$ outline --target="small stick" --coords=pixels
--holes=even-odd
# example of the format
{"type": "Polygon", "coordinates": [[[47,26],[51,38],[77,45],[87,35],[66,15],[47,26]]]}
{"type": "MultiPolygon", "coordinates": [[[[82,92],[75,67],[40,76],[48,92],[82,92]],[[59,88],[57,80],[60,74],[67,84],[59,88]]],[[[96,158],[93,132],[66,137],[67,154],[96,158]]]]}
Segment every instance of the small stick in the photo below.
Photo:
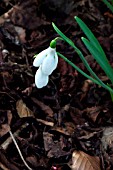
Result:
{"type": "Polygon", "coordinates": [[[0,161],[0,168],[2,168],[2,170],[10,170],[4,166],[6,165],[3,165],[0,161]]]}
{"type": "Polygon", "coordinates": [[[40,119],[36,119],[36,121],[46,125],[49,126],[53,127],[54,125],[54,123],[53,122],[49,122],[45,120],[40,119]]]}
{"type": "Polygon", "coordinates": [[[30,170],[32,170],[28,165],[25,160],[21,152],[15,139],[11,131],[9,131],[11,137],[16,147],[21,158],[26,167],[30,170]]]}
{"type": "MultiPolygon", "coordinates": [[[[11,145],[12,139],[11,137],[10,137],[8,137],[5,142],[1,144],[1,146],[5,151],[8,147],[10,143],[11,145]]],[[[16,137],[19,135],[20,131],[28,126],[28,124],[26,123],[20,127],[16,132],[14,132],[13,136],[16,137]]]]}

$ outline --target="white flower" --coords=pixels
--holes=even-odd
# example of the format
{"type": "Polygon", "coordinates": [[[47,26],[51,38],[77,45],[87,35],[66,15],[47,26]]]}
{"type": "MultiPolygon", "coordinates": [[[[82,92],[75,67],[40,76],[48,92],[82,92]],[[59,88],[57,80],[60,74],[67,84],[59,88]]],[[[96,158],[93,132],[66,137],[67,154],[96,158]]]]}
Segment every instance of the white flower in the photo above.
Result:
{"type": "Polygon", "coordinates": [[[37,71],[36,70],[35,79],[35,83],[38,88],[41,88],[47,85],[49,79],[47,75],[43,74],[42,70],[41,69],[41,65],[37,71]]]}
{"type": "Polygon", "coordinates": [[[35,83],[38,88],[42,88],[42,87],[46,86],[49,80],[49,75],[56,69],[58,62],[58,57],[56,52],[56,48],[54,48],[48,47],[48,48],[44,50],[34,57],[37,57],[34,59],[33,66],[38,67],[39,67],[39,68],[36,73],[35,76],[35,83]]]}

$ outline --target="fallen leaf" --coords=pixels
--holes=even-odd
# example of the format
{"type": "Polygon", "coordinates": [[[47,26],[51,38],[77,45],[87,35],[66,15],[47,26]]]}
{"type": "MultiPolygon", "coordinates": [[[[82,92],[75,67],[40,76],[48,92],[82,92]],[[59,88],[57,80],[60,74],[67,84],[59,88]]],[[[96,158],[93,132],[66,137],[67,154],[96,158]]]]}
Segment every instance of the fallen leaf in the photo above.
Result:
{"type": "Polygon", "coordinates": [[[15,26],[15,29],[21,42],[24,43],[26,42],[26,38],[25,40],[26,36],[25,29],[21,28],[23,27],[15,26]]]}
{"type": "Polygon", "coordinates": [[[4,136],[4,135],[10,131],[10,126],[7,124],[3,124],[2,126],[1,124],[0,133],[0,137],[4,136]]]}
{"type": "Polygon", "coordinates": [[[36,157],[37,156],[32,155],[30,157],[29,155],[26,159],[28,163],[29,162],[33,167],[38,167],[38,161],[36,157]]]}
{"type": "Polygon", "coordinates": [[[83,93],[82,92],[81,99],[80,98],[81,102],[86,96],[88,92],[90,87],[93,83],[92,81],[88,79],[89,80],[85,80],[83,85],[82,89],[81,89],[83,93]]]}
{"type": "Polygon", "coordinates": [[[98,119],[98,117],[102,110],[102,107],[100,106],[93,106],[95,107],[86,108],[83,112],[83,114],[87,116],[88,118],[89,119],[93,122],[95,123],[98,119]],[[86,113],[85,114],[85,112],[86,112],[86,113]]]}
{"type": "Polygon", "coordinates": [[[74,151],[72,155],[72,164],[71,169],[74,170],[101,170],[100,167],[100,161],[98,157],[92,156],[89,155],[81,151],[74,151]]]}
{"type": "Polygon", "coordinates": [[[47,132],[43,132],[44,146],[45,150],[47,153],[47,157],[50,158],[54,157],[57,158],[64,156],[66,156],[70,154],[70,151],[65,151],[64,147],[65,148],[69,146],[66,146],[69,144],[69,140],[68,143],[65,144],[63,136],[62,138],[61,136],[59,141],[56,140],[55,142],[53,138],[54,138],[54,135],[47,132]]]}
{"type": "MultiPolygon", "coordinates": [[[[2,119],[4,120],[2,123],[1,121],[0,128],[0,137],[4,136],[5,134],[9,132],[10,128],[10,126],[12,119],[12,114],[10,110],[7,110],[7,114],[6,115],[4,114],[2,119]],[[6,119],[8,121],[5,121],[6,119]]],[[[2,115],[2,114],[1,113],[1,115],[2,115]]]]}
{"type": "Polygon", "coordinates": [[[10,110],[7,111],[8,124],[10,126],[12,118],[12,114],[10,110]]]}
{"type": "Polygon", "coordinates": [[[42,102],[33,97],[31,98],[34,103],[37,104],[44,113],[51,117],[53,117],[54,114],[52,109],[48,106],[46,105],[42,102]]]}
{"type": "Polygon", "coordinates": [[[75,129],[75,127],[76,127],[74,123],[70,122],[65,122],[64,125],[64,127],[55,127],[55,126],[50,130],[55,131],[56,131],[62,134],[65,134],[66,136],[70,136],[74,133],[75,129]]]}
{"type": "Polygon", "coordinates": [[[108,147],[111,148],[113,147],[113,127],[106,127],[103,132],[103,135],[101,140],[103,149],[106,150],[107,150],[108,147]]]}
{"type": "Polygon", "coordinates": [[[22,101],[21,99],[16,102],[16,107],[18,114],[20,118],[27,117],[34,117],[34,116],[33,112],[29,109],[23,101],[23,99],[22,101]]]}

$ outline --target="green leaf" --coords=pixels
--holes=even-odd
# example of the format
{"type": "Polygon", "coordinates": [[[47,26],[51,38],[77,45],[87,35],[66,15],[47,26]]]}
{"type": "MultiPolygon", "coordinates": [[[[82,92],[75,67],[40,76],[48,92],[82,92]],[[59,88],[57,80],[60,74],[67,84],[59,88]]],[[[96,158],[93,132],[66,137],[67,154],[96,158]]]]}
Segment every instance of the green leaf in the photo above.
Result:
{"type": "Polygon", "coordinates": [[[107,63],[108,61],[108,60],[100,44],[97,39],[91,31],[87,26],[79,17],[76,16],[74,17],[77,22],[82,30],[89,40],[93,45],[101,54],[101,56],[99,56],[103,59],[102,60],[104,59],[107,63]]]}
{"type": "MultiPolygon", "coordinates": [[[[113,12],[113,6],[106,0],[102,0],[111,11],[113,12]]],[[[112,4],[113,4],[113,0],[112,0],[112,4]]]]}
{"type": "Polygon", "coordinates": [[[52,25],[56,32],[68,43],[73,47],[74,45],[74,43],[66,36],[62,33],[54,23],[52,23],[52,25]]]}
{"type": "Polygon", "coordinates": [[[85,66],[89,72],[101,85],[101,87],[103,83],[93,71],[89,65],[87,61],[80,50],[77,48],[73,42],[60,31],[54,23],[52,23],[53,26],[56,32],[63,38],[64,38],[65,41],[74,48],[76,52],[79,56],[85,66]]]}
{"type": "MultiPolygon", "coordinates": [[[[96,83],[96,84],[101,86],[110,92],[113,93],[113,90],[109,87],[106,85],[100,80],[100,82],[96,80],[90,76],[88,75],[84,72],[72,62],[65,57],[65,56],[58,52],[56,53],[62,58],[69,64],[73,67],[84,76],[89,79],[93,82],[96,83]]],[[[98,79],[99,79],[99,78],[98,77],[98,79]]]]}
{"type": "Polygon", "coordinates": [[[101,67],[113,84],[113,70],[109,63],[104,60],[102,60],[100,56],[101,56],[100,50],[99,52],[98,49],[95,48],[95,46],[93,46],[91,42],[89,42],[86,38],[82,37],[82,40],[87,48],[90,52],[97,62],[101,67]]]}

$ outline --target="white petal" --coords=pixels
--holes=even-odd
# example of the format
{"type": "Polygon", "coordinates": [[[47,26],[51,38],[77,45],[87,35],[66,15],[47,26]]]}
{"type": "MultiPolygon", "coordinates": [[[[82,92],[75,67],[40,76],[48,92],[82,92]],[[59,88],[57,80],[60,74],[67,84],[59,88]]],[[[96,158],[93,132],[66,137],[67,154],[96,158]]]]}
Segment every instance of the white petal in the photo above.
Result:
{"type": "Polygon", "coordinates": [[[47,49],[43,50],[43,51],[36,55],[36,57],[33,62],[33,66],[38,67],[40,66],[48,53],[49,49],[48,47],[47,49]]]}
{"type": "Polygon", "coordinates": [[[35,83],[37,87],[37,88],[41,88],[47,85],[47,84],[49,80],[48,76],[42,73],[41,67],[40,66],[35,75],[35,83]]]}
{"type": "Polygon", "coordinates": [[[56,69],[58,62],[58,57],[56,51],[51,51],[51,54],[50,52],[44,60],[42,64],[42,72],[47,75],[49,75],[56,69]]]}

